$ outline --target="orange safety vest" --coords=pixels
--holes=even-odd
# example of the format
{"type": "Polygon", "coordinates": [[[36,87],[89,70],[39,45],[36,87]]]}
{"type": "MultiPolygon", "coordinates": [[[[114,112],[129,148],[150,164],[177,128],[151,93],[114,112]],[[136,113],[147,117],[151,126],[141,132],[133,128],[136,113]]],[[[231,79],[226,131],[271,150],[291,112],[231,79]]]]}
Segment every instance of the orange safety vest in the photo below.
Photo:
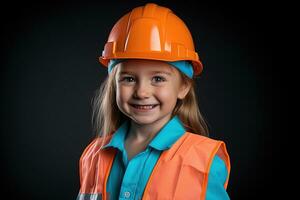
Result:
{"type": "MultiPolygon", "coordinates": [[[[224,142],[212,139],[192,133],[187,132],[175,142],[171,148],[162,152],[154,168],[145,188],[142,200],[171,199],[205,199],[209,170],[214,156],[217,155],[224,161],[228,171],[228,175],[224,187],[226,190],[230,171],[230,162],[226,147],[224,142]]],[[[77,200],[87,199],[110,200],[106,191],[106,185],[117,149],[111,148],[101,149],[102,138],[98,137],[92,141],[84,151],[80,159],[80,179],[81,187],[77,200]]],[[[112,135],[106,137],[104,144],[108,143],[112,135]]]]}

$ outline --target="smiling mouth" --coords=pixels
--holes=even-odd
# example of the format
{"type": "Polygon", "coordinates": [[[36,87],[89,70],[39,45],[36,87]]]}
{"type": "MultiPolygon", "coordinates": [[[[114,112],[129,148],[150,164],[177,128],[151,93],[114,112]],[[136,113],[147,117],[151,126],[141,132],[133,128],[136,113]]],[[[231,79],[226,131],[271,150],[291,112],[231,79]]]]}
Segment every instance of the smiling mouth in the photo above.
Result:
{"type": "Polygon", "coordinates": [[[130,104],[131,106],[139,110],[150,110],[156,107],[157,105],[158,107],[158,104],[154,104],[144,105],[130,104]]]}

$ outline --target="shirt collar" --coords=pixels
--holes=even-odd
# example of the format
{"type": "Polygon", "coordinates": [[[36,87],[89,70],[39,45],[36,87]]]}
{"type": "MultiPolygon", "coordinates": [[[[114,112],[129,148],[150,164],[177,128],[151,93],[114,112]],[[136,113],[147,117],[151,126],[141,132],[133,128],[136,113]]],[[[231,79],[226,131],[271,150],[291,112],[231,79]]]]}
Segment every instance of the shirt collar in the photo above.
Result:
{"type": "Polygon", "coordinates": [[[102,147],[102,149],[109,147],[112,147],[117,148],[121,151],[123,151],[124,147],[124,142],[126,135],[128,131],[129,123],[129,121],[125,121],[114,133],[109,143],[102,147]]]}
{"type": "Polygon", "coordinates": [[[152,140],[149,145],[150,146],[158,150],[165,150],[171,148],[174,143],[183,135],[186,131],[183,125],[178,116],[174,116],[169,122],[164,125],[164,126],[157,134],[152,140]]]}
{"type": "MultiPolygon", "coordinates": [[[[178,116],[174,116],[170,121],[166,123],[163,127],[156,135],[152,140],[149,145],[150,146],[158,150],[165,150],[171,148],[172,146],[186,131],[183,125],[178,116]]],[[[129,126],[129,121],[126,121],[119,127],[112,137],[111,141],[106,145],[102,147],[104,148],[109,147],[113,147],[117,148],[121,151],[123,152],[124,148],[124,142],[129,126]]]]}

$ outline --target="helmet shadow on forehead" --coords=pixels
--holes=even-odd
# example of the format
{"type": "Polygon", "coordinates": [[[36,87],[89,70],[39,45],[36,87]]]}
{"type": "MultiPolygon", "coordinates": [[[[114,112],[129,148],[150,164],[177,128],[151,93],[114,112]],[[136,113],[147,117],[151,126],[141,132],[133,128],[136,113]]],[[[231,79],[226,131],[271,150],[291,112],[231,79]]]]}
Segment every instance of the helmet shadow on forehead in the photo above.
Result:
{"type": "Polygon", "coordinates": [[[128,71],[136,71],[155,72],[164,72],[169,74],[176,73],[175,71],[177,71],[172,65],[166,62],[162,61],[149,60],[137,59],[129,59],[131,60],[126,60],[123,62],[118,63],[115,67],[121,67],[123,70],[128,71]]]}

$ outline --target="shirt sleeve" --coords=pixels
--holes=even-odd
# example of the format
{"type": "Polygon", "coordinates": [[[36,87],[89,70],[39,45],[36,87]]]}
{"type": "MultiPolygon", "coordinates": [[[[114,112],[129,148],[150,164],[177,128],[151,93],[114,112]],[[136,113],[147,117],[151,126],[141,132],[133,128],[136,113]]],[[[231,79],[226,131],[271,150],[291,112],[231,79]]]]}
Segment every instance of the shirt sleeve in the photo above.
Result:
{"type": "Polygon", "coordinates": [[[230,199],[228,195],[224,186],[227,176],[228,175],[226,166],[224,162],[220,157],[216,155],[214,158],[212,163],[211,166],[208,177],[208,184],[206,194],[206,200],[228,200],[230,199]]]}

